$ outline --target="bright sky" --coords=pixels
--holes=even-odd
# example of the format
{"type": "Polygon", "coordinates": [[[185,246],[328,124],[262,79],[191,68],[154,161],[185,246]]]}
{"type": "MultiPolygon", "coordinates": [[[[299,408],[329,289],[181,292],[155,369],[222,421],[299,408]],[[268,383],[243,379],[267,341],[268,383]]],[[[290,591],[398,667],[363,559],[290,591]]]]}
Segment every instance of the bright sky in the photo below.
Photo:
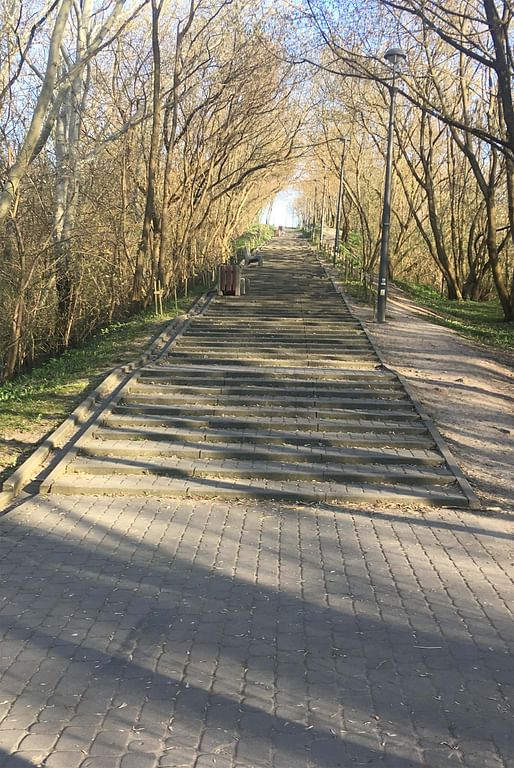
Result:
{"type": "Polygon", "coordinates": [[[275,196],[272,204],[271,215],[269,215],[269,209],[267,206],[261,216],[261,221],[267,221],[276,226],[282,225],[288,227],[294,227],[298,226],[298,219],[295,212],[295,201],[298,194],[295,189],[289,188],[282,191],[275,196]]]}

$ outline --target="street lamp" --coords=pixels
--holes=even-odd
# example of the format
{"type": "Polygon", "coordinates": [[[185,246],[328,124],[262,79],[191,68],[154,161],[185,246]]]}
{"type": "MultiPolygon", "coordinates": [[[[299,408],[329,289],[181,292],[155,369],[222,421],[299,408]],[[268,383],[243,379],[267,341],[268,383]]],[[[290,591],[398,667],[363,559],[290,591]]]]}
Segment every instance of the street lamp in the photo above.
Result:
{"type": "Polygon", "coordinates": [[[322,250],[323,246],[324,229],[325,221],[325,212],[326,190],[326,173],[323,178],[322,196],[321,205],[320,231],[320,247],[322,250]]]}
{"type": "Polygon", "coordinates": [[[313,242],[315,237],[315,233],[317,214],[317,186],[315,183],[314,190],[314,199],[312,212],[311,229],[311,242],[313,242]]]}
{"type": "Polygon", "coordinates": [[[343,187],[343,181],[344,159],[347,137],[341,137],[341,139],[343,146],[341,154],[339,174],[339,183],[337,203],[336,224],[336,228],[334,245],[333,256],[333,264],[335,267],[340,244],[340,221],[343,187]]]}
{"type": "Polygon", "coordinates": [[[387,287],[388,275],[388,248],[391,212],[391,190],[392,168],[394,136],[394,112],[396,88],[395,81],[399,65],[406,59],[406,55],[401,48],[391,48],[386,51],[384,57],[393,70],[392,86],[389,86],[390,100],[386,162],[385,183],[381,230],[381,241],[377,301],[377,323],[384,323],[386,319],[387,287]]]}

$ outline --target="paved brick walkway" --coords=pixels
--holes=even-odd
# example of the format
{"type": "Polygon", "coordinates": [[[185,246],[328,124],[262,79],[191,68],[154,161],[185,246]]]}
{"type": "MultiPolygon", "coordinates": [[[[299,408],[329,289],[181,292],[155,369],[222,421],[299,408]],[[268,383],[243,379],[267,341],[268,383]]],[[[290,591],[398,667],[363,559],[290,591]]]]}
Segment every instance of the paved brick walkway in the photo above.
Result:
{"type": "Polygon", "coordinates": [[[0,519],[1,611],[0,766],[14,768],[43,765],[47,768],[268,768],[352,766],[503,768],[514,766],[514,669],[512,650],[514,593],[507,571],[513,562],[512,521],[447,510],[399,511],[393,506],[372,509],[246,502],[38,496],[0,519]]]}

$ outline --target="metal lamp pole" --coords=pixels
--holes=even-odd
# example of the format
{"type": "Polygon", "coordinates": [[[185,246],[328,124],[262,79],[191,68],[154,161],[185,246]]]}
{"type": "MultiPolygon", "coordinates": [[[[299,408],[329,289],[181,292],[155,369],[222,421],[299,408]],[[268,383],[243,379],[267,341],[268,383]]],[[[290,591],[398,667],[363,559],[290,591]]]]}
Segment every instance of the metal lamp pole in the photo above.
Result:
{"type": "Polygon", "coordinates": [[[341,139],[343,145],[340,162],[339,183],[337,204],[336,223],[336,228],[334,245],[333,256],[333,265],[336,265],[337,254],[339,253],[340,239],[340,220],[342,200],[343,182],[344,162],[345,148],[347,139],[345,137],[341,139]]]}
{"type": "Polygon", "coordinates": [[[325,219],[325,211],[326,189],[326,175],[324,175],[323,180],[322,194],[321,207],[320,232],[320,248],[324,247],[323,246],[324,229],[325,219]]]}
{"type": "Polygon", "coordinates": [[[317,185],[315,185],[314,190],[314,194],[313,211],[311,225],[311,241],[313,241],[315,236],[316,221],[317,215],[317,185]]]}
{"type": "Polygon", "coordinates": [[[391,48],[385,52],[385,60],[392,66],[393,80],[390,89],[390,102],[387,145],[385,180],[381,232],[381,239],[378,286],[376,313],[378,323],[384,323],[386,319],[387,287],[388,277],[388,250],[391,214],[391,189],[394,134],[394,113],[396,88],[395,81],[398,65],[406,59],[406,54],[399,48],[391,48]]]}

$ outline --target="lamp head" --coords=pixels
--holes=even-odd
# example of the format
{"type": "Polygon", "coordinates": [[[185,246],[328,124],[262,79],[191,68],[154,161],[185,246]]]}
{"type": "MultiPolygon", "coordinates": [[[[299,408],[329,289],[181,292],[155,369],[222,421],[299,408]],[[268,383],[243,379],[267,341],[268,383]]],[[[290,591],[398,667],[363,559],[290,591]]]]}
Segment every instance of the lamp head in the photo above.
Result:
{"type": "Polygon", "coordinates": [[[389,64],[394,68],[405,61],[407,57],[405,53],[401,48],[396,47],[388,49],[385,53],[384,57],[389,64]]]}

